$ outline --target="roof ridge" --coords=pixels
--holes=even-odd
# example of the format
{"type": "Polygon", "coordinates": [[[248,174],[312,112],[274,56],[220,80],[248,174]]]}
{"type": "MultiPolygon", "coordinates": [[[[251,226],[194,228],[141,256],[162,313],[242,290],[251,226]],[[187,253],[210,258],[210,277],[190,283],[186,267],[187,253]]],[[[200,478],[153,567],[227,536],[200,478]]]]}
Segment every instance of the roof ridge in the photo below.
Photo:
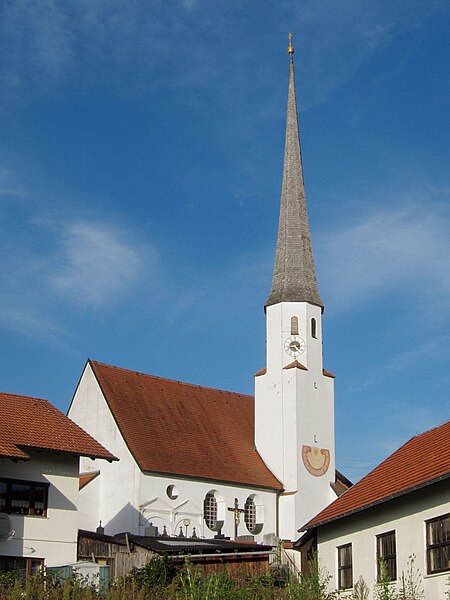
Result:
{"type": "Polygon", "coordinates": [[[236,392],[193,383],[183,381],[159,376],[144,372],[108,364],[100,361],[98,361],[88,358],[88,363],[92,365],[95,364],[109,368],[115,369],[120,371],[124,371],[140,375],[161,381],[165,381],[173,383],[201,389],[205,390],[209,390],[229,394],[247,397],[253,399],[254,397],[253,395],[247,394],[240,392],[236,392]]]}
{"type": "Polygon", "coordinates": [[[435,430],[440,428],[447,424],[450,424],[450,419],[446,419],[448,420],[444,421],[438,425],[433,426],[421,433],[418,433],[411,437],[404,445],[410,441],[416,438],[418,438],[430,433],[435,430]]]}
{"type": "Polygon", "coordinates": [[[450,425],[450,419],[408,439],[396,450],[384,459],[360,480],[303,526],[306,530],[347,516],[354,513],[417,489],[445,478],[450,477],[450,452],[446,443],[450,425]],[[437,441],[438,457],[430,456],[425,468],[416,468],[418,457],[422,457],[437,441]],[[395,484],[389,475],[399,462],[403,462],[404,472],[396,472],[395,484]],[[380,477],[384,478],[382,488],[375,492],[370,488],[374,488],[374,482],[379,482],[380,477]],[[388,481],[387,487],[384,481],[388,481]],[[347,497],[351,497],[347,503],[347,497]]]}
{"type": "Polygon", "coordinates": [[[440,424],[429,429],[424,432],[415,435],[408,439],[396,450],[390,454],[384,459],[368,473],[351,487],[348,489],[352,489],[358,486],[359,487],[362,482],[376,471],[380,469],[384,466],[386,462],[390,460],[403,450],[405,446],[406,446],[414,440],[429,434],[433,431],[442,427],[447,424],[450,424],[450,419],[440,424]]]}
{"type": "Polygon", "coordinates": [[[4,395],[10,397],[23,398],[35,401],[35,400],[49,404],[53,406],[51,402],[47,399],[33,396],[25,394],[18,394],[6,392],[0,392],[0,396],[4,395]]]}

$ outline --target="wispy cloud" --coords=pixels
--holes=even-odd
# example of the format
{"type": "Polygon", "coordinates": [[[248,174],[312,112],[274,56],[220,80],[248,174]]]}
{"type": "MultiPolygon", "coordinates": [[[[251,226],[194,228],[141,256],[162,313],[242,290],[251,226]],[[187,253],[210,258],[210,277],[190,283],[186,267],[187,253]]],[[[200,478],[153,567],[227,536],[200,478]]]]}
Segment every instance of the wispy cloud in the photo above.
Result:
{"type": "Polygon", "coordinates": [[[415,203],[406,203],[399,209],[384,207],[357,218],[350,224],[319,239],[318,243],[322,280],[327,286],[326,295],[333,298],[333,309],[346,310],[380,298],[396,291],[407,301],[418,302],[429,310],[439,308],[441,317],[449,315],[450,271],[448,267],[450,261],[449,214],[442,207],[428,205],[424,207],[415,203]]]}
{"type": "Polygon", "coordinates": [[[2,200],[7,199],[5,200],[11,199],[20,198],[24,196],[24,192],[22,188],[16,185],[12,178],[10,171],[4,167],[0,167],[0,199],[2,200]]]}
{"type": "Polygon", "coordinates": [[[0,291],[0,322],[3,326],[28,336],[65,344],[70,336],[67,329],[67,309],[81,311],[102,309],[112,311],[122,299],[126,299],[142,283],[140,275],[147,286],[151,279],[150,274],[156,263],[156,254],[150,246],[139,242],[137,233],[115,225],[79,220],[74,222],[39,217],[31,220],[22,230],[26,229],[26,235],[19,234],[11,239],[5,225],[1,247],[2,261],[0,268],[2,287],[0,291]]]}
{"type": "Polygon", "coordinates": [[[389,359],[384,363],[375,367],[377,368],[364,379],[352,383],[349,388],[349,392],[358,392],[365,391],[374,384],[379,385],[384,381],[402,372],[410,369],[417,365],[422,364],[427,361],[435,360],[437,357],[448,353],[449,343],[450,339],[449,336],[444,336],[420,344],[412,350],[397,353],[389,356],[389,359]]]}
{"type": "Polygon", "coordinates": [[[289,1],[284,6],[293,14],[292,21],[301,24],[302,37],[306,40],[306,46],[302,61],[305,67],[305,77],[303,110],[326,102],[332,93],[352,78],[367,60],[388,46],[395,37],[404,32],[417,29],[425,24],[427,17],[440,10],[446,10],[445,0],[432,0],[426,3],[420,3],[403,0],[394,3],[377,0],[369,3],[358,0],[353,0],[343,3],[339,0],[330,0],[325,4],[309,0],[300,5],[292,6],[289,1]]]}
{"type": "MultiPolygon", "coordinates": [[[[55,291],[76,304],[94,308],[98,308],[115,300],[118,296],[123,294],[136,280],[143,268],[142,259],[142,249],[130,242],[120,230],[100,224],[93,224],[80,221],[65,227],[60,238],[60,252],[52,259],[56,264],[49,276],[49,282],[55,291]]],[[[146,252],[146,259],[150,258],[146,252]]]]}

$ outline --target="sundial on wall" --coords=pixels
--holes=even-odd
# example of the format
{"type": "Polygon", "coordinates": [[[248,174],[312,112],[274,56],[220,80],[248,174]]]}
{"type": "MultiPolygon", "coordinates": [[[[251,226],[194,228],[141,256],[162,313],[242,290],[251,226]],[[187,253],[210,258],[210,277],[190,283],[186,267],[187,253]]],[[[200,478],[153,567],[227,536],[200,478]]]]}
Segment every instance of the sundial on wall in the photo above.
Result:
{"type": "Polygon", "coordinates": [[[302,458],[304,466],[311,475],[319,477],[326,473],[330,464],[330,453],[328,449],[325,449],[316,447],[312,447],[308,445],[302,445],[302,458]]]}

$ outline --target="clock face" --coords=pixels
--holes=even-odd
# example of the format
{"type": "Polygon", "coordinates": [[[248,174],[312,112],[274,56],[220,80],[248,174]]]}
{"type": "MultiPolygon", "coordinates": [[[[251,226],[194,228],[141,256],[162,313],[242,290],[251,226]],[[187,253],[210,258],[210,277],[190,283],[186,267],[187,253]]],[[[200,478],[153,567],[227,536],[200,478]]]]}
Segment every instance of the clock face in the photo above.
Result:
{"type": "Polygon", "coordinates": [[[306,343],[301,337],[297,336],[291,336],[285,340],[284,347],[286,353],[292,356],[299,356],[305,351],[306,347],[306,343]]]}

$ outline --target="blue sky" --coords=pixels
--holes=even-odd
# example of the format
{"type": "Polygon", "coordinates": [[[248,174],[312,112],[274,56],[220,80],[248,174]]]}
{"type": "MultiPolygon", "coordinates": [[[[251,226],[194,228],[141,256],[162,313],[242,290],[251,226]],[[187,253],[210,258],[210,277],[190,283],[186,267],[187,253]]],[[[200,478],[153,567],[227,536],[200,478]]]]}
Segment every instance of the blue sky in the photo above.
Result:
{"type": "Polygon", "coordinates": [[[265,323],[263,305],[269,291],[274,255],[282,169],[288,68],[287,31],[293,31],[306,189],[320,290],[324,303],[324,366],[336,374],[337,467],[356,480],[408,438],[449,418],[450,224],[450,70],[450,8],[446,0],[338,1],[219,2],[199,0],[65,0],[3,0],[0,9],[0,390],[47,398],[65,412],[87,357],[138,371],[253,394],[253,374],[264,365],[265,323]]]}

